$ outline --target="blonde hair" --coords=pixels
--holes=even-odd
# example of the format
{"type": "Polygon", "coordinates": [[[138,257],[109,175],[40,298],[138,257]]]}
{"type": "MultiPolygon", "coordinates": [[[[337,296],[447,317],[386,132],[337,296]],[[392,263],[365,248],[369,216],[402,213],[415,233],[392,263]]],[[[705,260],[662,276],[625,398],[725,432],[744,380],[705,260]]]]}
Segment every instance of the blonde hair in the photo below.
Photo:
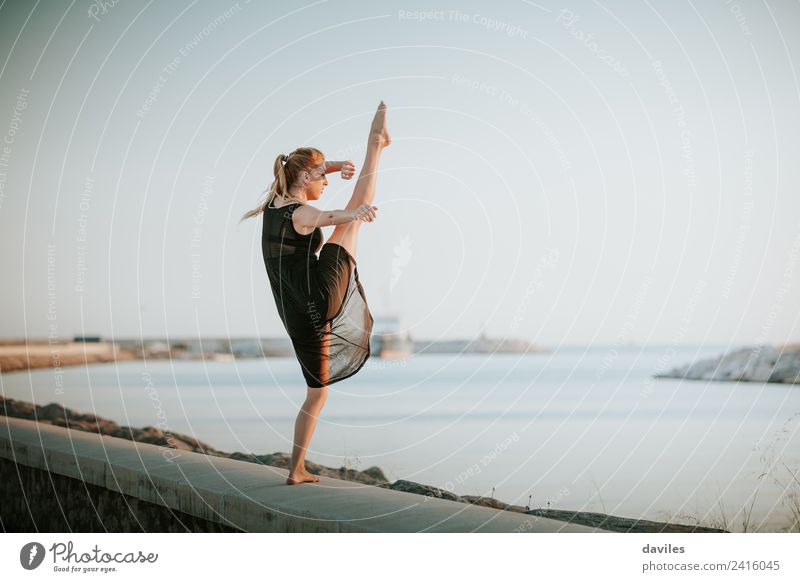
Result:
{"type": "Polygon", "coordinates": [[[263,212],[276,196],[280,195],[288,200],[293,200],[287,196],[290,187],[295,183],[302,172],[311,170],[324,162],[324,155],[320,150],[310,147],[304,147],[295,150],[287,155],[281,154],[276,157],[273,167],[274,180],[268,189],[266,199],[255,208],[249,211],[242,216],[239,222],[257,216],[263,212]]]}

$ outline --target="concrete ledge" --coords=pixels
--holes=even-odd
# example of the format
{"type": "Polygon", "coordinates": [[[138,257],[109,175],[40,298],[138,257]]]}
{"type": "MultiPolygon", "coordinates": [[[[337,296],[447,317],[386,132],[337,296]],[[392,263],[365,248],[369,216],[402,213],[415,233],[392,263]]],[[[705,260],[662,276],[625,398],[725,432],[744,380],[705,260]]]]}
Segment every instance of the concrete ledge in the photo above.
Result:
{"type": "MultiPolygon", "coordinates": [[[[162,447],[0,415],[0,457],[16,465],[17,475],[4,473],[0,478],[4,483],[21,482],[21,471],[38,473],[32,479],[38,479],[37,496],[61,497],[56,490],[64,482],[51,477],[57,475],[77,480],[84,484],[101,488],[103,495],[139,499],[138,507],[163,512],[164,508],[196,518],[196,531],[309,532],[598,532],[602,530],[519,513],[503,511],[324,477],[316,484],[286,485],[288,470],[184,451],[174,458],[165,455],[162,447]]],[[[71,495],[73,503],[83,502],[106,525],[98,511],[98,504],[71,495]]],[[[24,491],[27,504],[37,504],[37,498],[24,491]]],[[[0,507],[0,517],[7,521],[8,508],[0,507]]],[[[3,494],[0,503],[7,504],[8,496],[3,494]]],[[[119,523],[119,516],[115,514],[114,523],[119,523]]],[[[13,466],[4,461],[3,467],[13,466]]],[[[116,531],[106,527],[102,531],[116,531]]]]}

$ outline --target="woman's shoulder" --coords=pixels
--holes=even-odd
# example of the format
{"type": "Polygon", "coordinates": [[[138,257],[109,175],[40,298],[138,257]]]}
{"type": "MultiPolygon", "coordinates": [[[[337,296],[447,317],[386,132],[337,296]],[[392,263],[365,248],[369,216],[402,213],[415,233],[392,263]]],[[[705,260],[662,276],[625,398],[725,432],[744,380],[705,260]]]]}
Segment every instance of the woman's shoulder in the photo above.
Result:
{"type": "Polygon", "coordinates": [[[287,218],[287,219],[292,217],[296,209],[303,205],[300,203],[290,203],[274,207],[267,205],[264,212],[265,220],[267,216],[287,218]]]}
{"type": "Polygon", "coordinates": [[[266,207],[267,210],[277,210],[295,206],[295,207],[301,205],[301,203],[295,202],[289,202],[291,203],[284,204],[280,206],[274,206],[270,204],[267,204],[266,207]]]}

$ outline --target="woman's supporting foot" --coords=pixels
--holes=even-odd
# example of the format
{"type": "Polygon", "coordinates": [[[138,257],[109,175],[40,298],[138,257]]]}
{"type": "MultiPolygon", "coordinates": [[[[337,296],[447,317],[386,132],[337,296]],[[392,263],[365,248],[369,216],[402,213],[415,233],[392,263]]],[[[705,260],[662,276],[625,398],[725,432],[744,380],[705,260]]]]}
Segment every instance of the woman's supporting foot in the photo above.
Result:
{"type": "Polygon", "coordinates": [[[319,482],[319,477],[310,473],[306,469],[294,471],[295,472],[290,471],[289,476],[287,479],[287,484],[292,485],[300,484],[306,482],[319,482]]]}
{"type": "Polygon", "coordinates": [[[387,147],[391,144],[391,139],[386,126],[386,112],[387,108],[384,102],[381,100],[371,126],[368,143],[376,146],[380,149],[387,147]]]}

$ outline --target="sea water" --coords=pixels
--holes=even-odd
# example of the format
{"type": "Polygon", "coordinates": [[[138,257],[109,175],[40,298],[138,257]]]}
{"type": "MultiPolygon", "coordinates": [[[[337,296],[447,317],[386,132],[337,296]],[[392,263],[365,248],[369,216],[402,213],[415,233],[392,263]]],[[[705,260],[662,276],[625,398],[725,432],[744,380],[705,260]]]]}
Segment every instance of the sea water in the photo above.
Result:
{"type": "MultiPolygon", "coordinates": [[[[331,386],[306,459],[328,466],[362,469],[378,465],[390,481],[404,479],[440,487],[460,495],[481,495],[524,506],[601,512],[620,516],[721,526],[741,532],[746,511],[749,516],[748,530],[779,531],[792,525],[790,506],[800,489],[789,471],[800,477],[800,392],[795,385],[654,379],[655,374],[695,360],[721,355],[732,346],[569,347],[538,354],[420,354],[404,360],[370,359],[357,375],[331,386]]],[[[190,435],[222,451],[260,454],[291,451],[294,421],[307,390],[294,357],[228,361],[148,360],[63,368],[59,379],[53,370],[36,370],[0,376],[4,396],[44,404],[54,402],[134,427],[157,426],[163,430],[190,435]]]]}

